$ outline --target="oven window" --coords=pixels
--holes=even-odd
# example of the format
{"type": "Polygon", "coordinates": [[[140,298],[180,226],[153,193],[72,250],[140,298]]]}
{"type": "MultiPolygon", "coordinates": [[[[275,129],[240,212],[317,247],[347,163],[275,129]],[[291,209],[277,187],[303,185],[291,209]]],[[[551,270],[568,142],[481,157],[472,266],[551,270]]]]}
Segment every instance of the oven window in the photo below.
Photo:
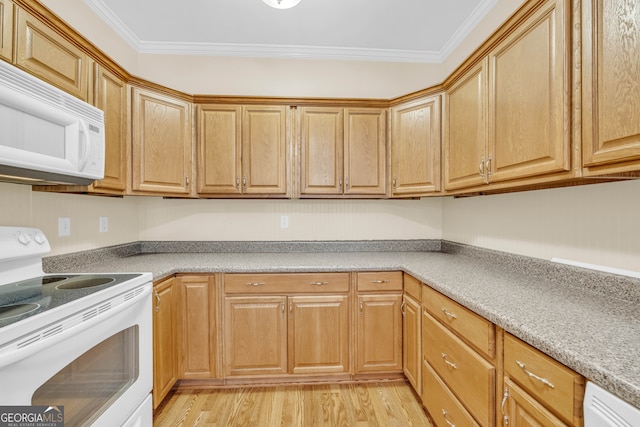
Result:
{"type": "Polygon", "coordinates": [[[56,374],[36,390],[32,398],[32,405],[64,405],[65,427],[82,426],[89,425],[135,382],[139,374],[138,329],[137,325],[120,332],[103,341],[80,356],[56,374]]]}

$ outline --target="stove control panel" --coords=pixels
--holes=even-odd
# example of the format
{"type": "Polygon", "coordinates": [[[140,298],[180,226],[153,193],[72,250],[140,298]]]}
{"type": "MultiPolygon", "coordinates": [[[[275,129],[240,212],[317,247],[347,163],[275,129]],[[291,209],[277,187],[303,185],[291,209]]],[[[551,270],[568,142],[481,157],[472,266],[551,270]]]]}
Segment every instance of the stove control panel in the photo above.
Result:
{"type": "Polygon", "coordinates": [[[3,262],[16,259],[31,258],[40,258],[51,251],[50,245],[46,237],[42,231],[36,228],[26,227],[16,227],[0,226],[0,262],[3,262]]]}

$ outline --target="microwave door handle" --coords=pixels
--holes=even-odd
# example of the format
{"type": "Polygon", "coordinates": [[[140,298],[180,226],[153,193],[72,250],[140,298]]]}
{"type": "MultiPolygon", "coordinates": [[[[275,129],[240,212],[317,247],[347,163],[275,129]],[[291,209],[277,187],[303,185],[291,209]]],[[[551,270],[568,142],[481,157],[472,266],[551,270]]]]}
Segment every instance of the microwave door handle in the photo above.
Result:
{"type": "Polygon", "coordinates": [[[81,128],[80,132],[84,136],[80,140],[80,145],[79,170],[82,171],[84,170],[90,154],[91,148],[89,137],[89,129],[85,120],[79,120],[79,124],[81,128]]]}

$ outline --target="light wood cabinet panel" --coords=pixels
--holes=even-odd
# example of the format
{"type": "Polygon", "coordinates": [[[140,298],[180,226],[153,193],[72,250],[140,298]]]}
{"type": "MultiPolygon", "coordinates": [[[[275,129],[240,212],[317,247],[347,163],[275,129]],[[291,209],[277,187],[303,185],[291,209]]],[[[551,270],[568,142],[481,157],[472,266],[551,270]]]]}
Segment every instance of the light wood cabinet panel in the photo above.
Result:
{"type": "Polygon", "coordinates": [[[216,324],[215,281],[213,276],[180,276],[177,283],[178,293],[178,327],[179,369],[179,375],[180,379],[214,378],[218,377],[217,366],[216,324]]]}
{"type": "Polygon", "coordinates": [[[227,105],[198,105],[197,109],[198,115],[198,193],[227,194],[242,194],[241,186],[242,172],[241,158],[242,148],[242,131],[241,127],[242,110],[241,106],[227,105]]]}
{"type": "Polygon", "coordinates": [[[478,351],[492,359],[495,355],[495,349],[496,333],[494,324],[431,288],[426,285],[423,290],[423,305],[425,309],[429,311],[432,316],[448,327],[478,351]]]}
{"type": "Polygon", "coordinates": [[[88,57],[76,46],[49,27],[21,8],[16,7],[16,64],[22,68],[42,79],[85,101],[88,97],[88,57]]]}
{"type": "Polygon", "coordinates": [[[287,373],[287,302],[285,296],[252,296],[248,297],[225,297],[224,329],[225,375],[230,376],[254,376],[278,374],[283,375],[287,373]]]}
{"type": "Polygon", "coordinates": [[[554,415],[542,405],[512,382],[507,378],[505,378],[505,402],[503,416],[503,425],[507,426],[522,427],[555,427],[567,425],[554,415]]]}
{"type": "Polygon", "coordinates": [[[301,109],[301,137],[300,192],[302,196],[309,195],[375,195],[382,196],[386,194],[386,113],[385,109],[368,108],[305,107],[301,109]]]}
{"type": "Polygon", "coordinates": [[[571,148],[569,120],[570,114],[570,91],[569,87],[570,65],[569,57],[570,45],[570,10],[567,0],[548,1],[495,48],[489,55],[490,90],[489,95],[489,143],[486,172],[488,182],[494,182],[571,170],[571,148]]]}
{"type": "Polygon", "coordinates": [[[440,190],[441,110],[441,99],[440,95],[430,97],[395,106],[391,110],[391,126],[392,130],[391,143],[391,162],[392,196],[397,197],[426,195],[440,190]]]}
{"type": "Polygon", "coordinates": [[[302,107],[301,112],[301,140],[300,191],[301,195],[312,194],[342,194],[343,190],[344,108],[324,107],[302,107]]]}
{"type": "Polygon", "coordinates": [[[421,307],[420,303],[412,298],[409,294],[405,292],[404,297],[402,310],[403,320],[403,330],[402,334],[403,340],[403,372],[418,395],[421,395],[422,384],[421,375],[422,351],[421,328],[421,307]]]}
{"type": "Polygon", "coordinates": [[[422,375],[423,381],[423,388],[422,401],[424,406],[428,411],[437,427],[466,426],[475,427],[479,427],[479,425],[468,412],[453,393],[449,389],[438,376],[430,365],[426,361],[422,363],[423,369],[422,375]]]}
{"type": "Polygon", "coordinates": [[[505,334],[504,343],[504,374],[512,381],[518,384],[539,403],[547,408],[570,425],[580,425],[582,421],[582,401],[584,397],[584,380],[580,375],[546,355],[509,334],[505,334]]]}
{"type": "Polygon", "coordinates": [[[386,294],[358,294],[357,315],[357,344],[356,373],[402,371],[402,318],[401,313],[402,293],[390,293],[386,294]]]}
{"type": "Polygon", "coordinates": [[[164,94],[140,88],[134,87],[132,93],[132,191],[145,193],[189,196],[192,171],[191,103],[164,94]]]}
{"type": "Polygon", "coordinates": [[[98,64],[94,64],[94,81],[91,103],[105,113],[105,160],[104,179],[94,182],[89,191],[113,190],[118,193],[126,191],[127,173],[127,147],[129,143],[127,121],[128,112],[127,105],[126,86],[125,82],[114,74],[98,64]]]}
{"type": "Polygon", "coordinates": [[[12,0],[0,0],[0,57],[10,62],[13,56],[13,14],[14,6],[12,0]]]}
{"type": "Polygon", "coordinates": [[[347,295],[335,296],[289,296],[289,373],[294,374],[325,374],[348,373],[350,368],[349,345],[349,299],[347,295]]]}
{"type": "Polygon", "coordinates": [[[287,126],[287,107],[281,106],[245,106],[243,110],[242,135],[242,166],[243,174],[242,179],[243,193],[250,195],[257,194],[288,195],[287,174],[289,169],[287,163],[287,141],[288,137],[287,126]]]}
{"type": "Polygon", "coordinates": [[[378,292],[401,291],[403,290],[403,273],[399,271],[383,271],[379,272],[356,272],[356,278],[357,288],[358,292],[378,292]]]}
{"type": "Polygon", "coordinates": [[[425,311],[423,311],[422,322],[423,346],[425,359],[443,381],[458,398],[480,425],[490,426],[495,424],[495,403],[496,369],[451,332],[425,311]]]}
{"type": "Polygon", "coordinates": [[[175,292],[174,285],[175,279],[171,278],[154,285],[153,306],[154,306],[153,317],[153,403],[154,410],[159,405],[171,389],[177,380],[177,371],[175,319],[175,292]]]}
{"type": "Polygon", "coordinates": [[[386,111],[382,109],[357,109],[351,108],[345,110],[344,155],[344,193],[348,195],[386,195],[386,111]]]}
{"type": "Polygon", "coordinates": [[[452,85],[446,92],[445,99],[445,128],[443,144],[444,156],[444,184],[445,190],[469,187],[483,184],[483,176],[480,172],[485,173],[485,166],[488,135],[487,119],[488,105],[488,60],[485,58],[452,85]]]}
{"type": "Polygon", "coordinates": [[[315,293],[345,293],[349,291],[349,273],[233,273],[225,275],[224,289],[226,294],[264,294],[315,293]]]}
{"type": "Polygon", "coordinates": [[[609,173],[640,169],[640,4],[635,0],[584,0],[582,4],[582,120],[583,163],[587,174],[609,173]]]}

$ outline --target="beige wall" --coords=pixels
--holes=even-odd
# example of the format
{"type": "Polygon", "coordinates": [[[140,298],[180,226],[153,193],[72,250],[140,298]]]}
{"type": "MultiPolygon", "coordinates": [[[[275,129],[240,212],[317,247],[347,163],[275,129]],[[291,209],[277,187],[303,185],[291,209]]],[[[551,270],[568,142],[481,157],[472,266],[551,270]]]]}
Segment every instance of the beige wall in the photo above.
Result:
{"type": "Polygon", "coordinates": [[[336,240],[412,239],[440,239],[442,226],[442,200],[438,198],[415,200],[184,200],[165,200],[157,198],[147,198],[140,203],[140,240],[218,240],[257,241],[336,240]],[[283,215],[288,216],[288,228],[280,228],[280,220],[283,215]]]}
{"type": "Polygon", "coordinates": [[[443,238],[457,242],[545,259],[560,258],[640,272],[640,180],[593,185],[471,198],[446,198],[443,203],[443,238]]]}

